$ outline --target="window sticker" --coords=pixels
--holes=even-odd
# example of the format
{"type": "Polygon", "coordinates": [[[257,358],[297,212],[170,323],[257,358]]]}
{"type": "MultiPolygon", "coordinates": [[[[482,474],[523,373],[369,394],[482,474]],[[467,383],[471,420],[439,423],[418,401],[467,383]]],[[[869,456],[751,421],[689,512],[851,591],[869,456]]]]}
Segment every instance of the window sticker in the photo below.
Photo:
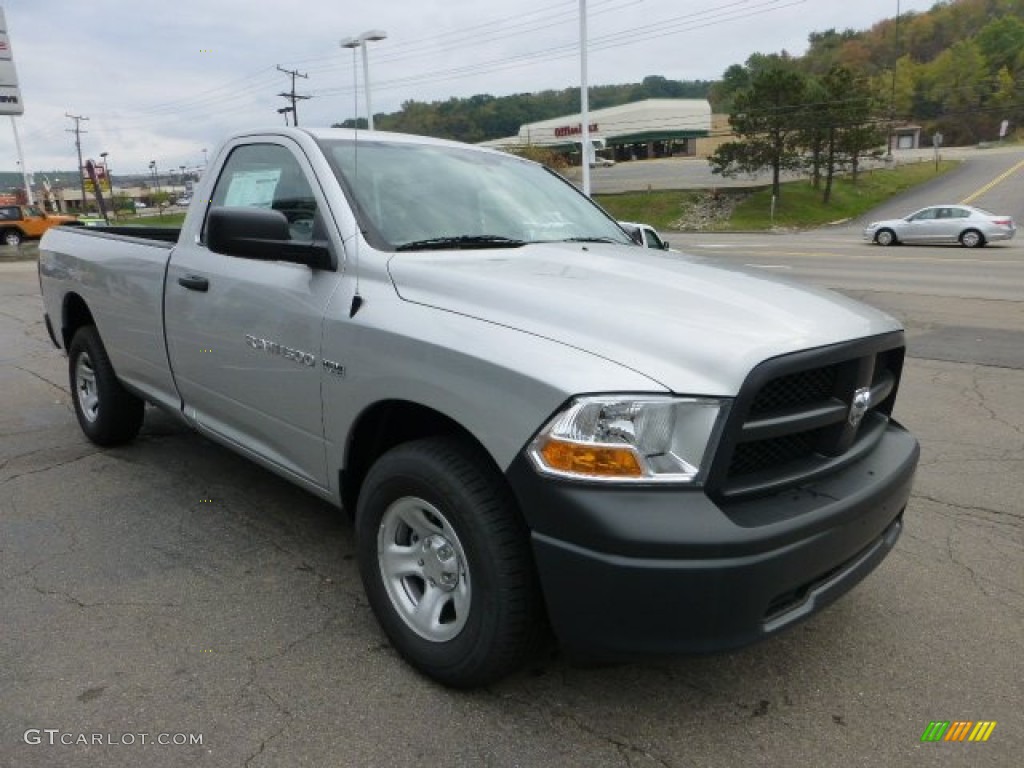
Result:
{"type": "Polygon", "coordinates": [[[233,174],[224,202],[225,206],[234,206],[270,208],[274,198],[274,193],[281,176],[281,169],[242,171],[233,174]]]}

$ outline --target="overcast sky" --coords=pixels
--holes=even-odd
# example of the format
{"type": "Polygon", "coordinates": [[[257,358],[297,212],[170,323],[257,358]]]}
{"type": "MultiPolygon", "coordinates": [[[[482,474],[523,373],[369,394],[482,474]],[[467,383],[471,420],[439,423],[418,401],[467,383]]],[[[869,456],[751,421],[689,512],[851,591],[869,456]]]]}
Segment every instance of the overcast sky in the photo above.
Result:
{"type": "MultiPolygon", "coordinates": [[[[408,100],[430,101],[486,93],[497,96],[579,85],[579,0],[519,0],[508,4],[471,0],[297,0],[2,0],[26,113],[17,122],[29,170],[72,169],[76,163],[70,114],[85,115],[82,156],[96,158],[106,150],[113,173],[144,172],[153,159],[162,173],[171,168],[202,166],[204,147],[210,154],[229,131],[284,123],[276,110],[287,104],[278,94],[291,89],[291,81],[276,65],[309,75],[297,81],[296,92],[314,97],[299,104],[299,125],[329,125],[355,115],[353,53],[339,48],[339,39],[373,29],[386,30],[388,38],[369,46],[374,112],[392,112],[408,100]]],[[[834,28],[866,29],[897,11],[927,11],[933,0],[588,0],[589,74],[590,84],[637,82],[649,74],[675,79],[714,79],[755,52],[803,54],[809,33],[834,28]]],[[[9,119],[0,119],[0,170],[16,170],[17,156],[9,119]]],[[[365,114],[360,72],[359,115],[365,114]]]]}

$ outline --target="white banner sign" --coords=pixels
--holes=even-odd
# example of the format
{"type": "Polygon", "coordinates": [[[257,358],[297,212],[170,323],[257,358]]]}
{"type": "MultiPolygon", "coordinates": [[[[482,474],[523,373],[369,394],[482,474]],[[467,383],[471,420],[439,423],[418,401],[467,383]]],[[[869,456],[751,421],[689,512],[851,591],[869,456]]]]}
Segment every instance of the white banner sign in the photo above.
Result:
{"type": "Polygon", "coordinates": [[[24,112],[11,45],[7,31],[7,27],[2,7],[0,9],[0,115],[20,115],[24,112]]]}

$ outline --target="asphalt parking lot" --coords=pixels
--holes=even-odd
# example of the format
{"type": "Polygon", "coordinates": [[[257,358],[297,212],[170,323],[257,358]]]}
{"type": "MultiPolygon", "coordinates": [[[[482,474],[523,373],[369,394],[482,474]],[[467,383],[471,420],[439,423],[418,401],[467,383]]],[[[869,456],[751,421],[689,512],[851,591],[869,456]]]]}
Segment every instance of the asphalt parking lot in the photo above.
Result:
{"type": "Polygon", "coordinates": [[[1018,368],[911,357],[895,415],[921,439],[923,456],[903,535],[893,554],[865,582],[825,612],[768,642],[728,655],[662,660],[593,669],[574,667],[556,655],[489,689],[468,693],[450,692],[414,674],[392,651],[369,611],[357,576],[351,527],[342,514],[150,409],[140,440],[124,449],[99,450],[82,437],[69,406],[65,360],[46,339],[33,262],[0,263],[0,376],[5,400],[0,416],[0,766],[410,766],[1003,766],[1018,765],[1024,744],[1021,660],[1024,655],[1024,537],[1021,530],[1024,466],[1024,371],[1018,368]],[[986,743],[921,743],[923,730],[934,721],[997,721],[986,743]]]}

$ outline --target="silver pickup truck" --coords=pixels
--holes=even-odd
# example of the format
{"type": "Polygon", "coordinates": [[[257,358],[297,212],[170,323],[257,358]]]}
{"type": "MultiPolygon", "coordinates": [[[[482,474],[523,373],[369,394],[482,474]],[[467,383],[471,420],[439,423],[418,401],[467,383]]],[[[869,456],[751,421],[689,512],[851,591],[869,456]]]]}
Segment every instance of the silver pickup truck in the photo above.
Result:
{"type": "Polygon", "coordinates": [[[283,129],[237,134],[224,144],[198,187],[181,231],[131,228],[52,229],[41,243],[39,267],[47,330],[68,356],[73,407],[85,436],[103,447],[128,442],[140,431],[147,403],[173,413],[197,430],[353,514],[361,576],[375,616],[398,651],[422,673],[451,686],[479,686],[509,673],[553,635],[568,652],[599,659],[730,649],[770,635],[823,608],[866,576],[892,549],[899,535],[919,452],[917,441],[891,418],[904,360],[904,333],[891,317],[838,295],[692,257],[637,247],[618,224],[563,179],[535,163],[493,151],[421,137],[332,130],[283,129]]]}

